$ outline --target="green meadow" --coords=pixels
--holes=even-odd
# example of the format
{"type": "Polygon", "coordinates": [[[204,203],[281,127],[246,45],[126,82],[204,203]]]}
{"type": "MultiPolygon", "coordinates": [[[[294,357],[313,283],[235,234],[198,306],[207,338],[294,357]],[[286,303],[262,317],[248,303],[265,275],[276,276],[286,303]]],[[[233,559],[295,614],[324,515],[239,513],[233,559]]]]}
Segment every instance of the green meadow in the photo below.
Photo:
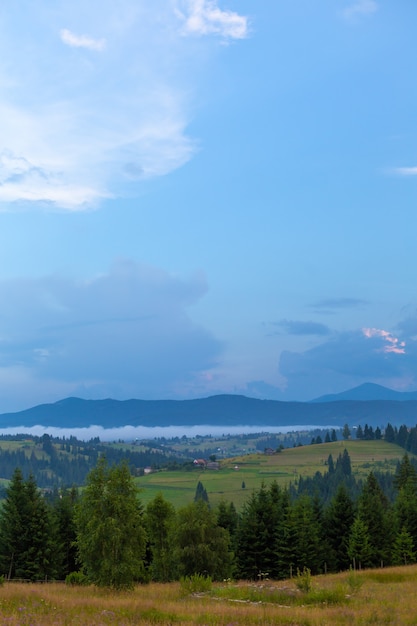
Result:
{"type": "Polygon", "coordinates": [[[221,460],[219,470],[200,469],[172,471],[160,471],[137,478],[136,482],[141,491],[141,500],[145,505],[159,492],[177,507],[185,505],[193,500],[198,481],[202,482],[208,494],[210,503],[215,506],[220,500],[233,501],[236,507],[240,508],[252,490],[258,490],[262,483],[269,483],[274,480],[283,487],[295,482],[300,477],[312,476],[318,471],[322,473],[327,472],[327,461],[330,453],[335,461],[346,448],[350,456],[353,474],[366,477],[371,470],[394,473],[398,462],[406,454],[403,448],[381,440],[365,441],[349,440],[290,448],[270,456],[263,454],[249,454],[221,460]]]}

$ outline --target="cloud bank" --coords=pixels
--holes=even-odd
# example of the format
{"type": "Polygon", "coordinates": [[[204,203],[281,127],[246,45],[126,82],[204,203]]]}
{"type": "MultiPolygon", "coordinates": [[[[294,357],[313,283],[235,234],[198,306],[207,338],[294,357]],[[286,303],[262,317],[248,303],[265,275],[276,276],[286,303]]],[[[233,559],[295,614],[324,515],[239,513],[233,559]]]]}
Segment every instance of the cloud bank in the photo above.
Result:
{"type": "Polygon", "coordinates": [[[14,409],[7,405],[20,386],[21,408],[71,395],[89,398],[113,397],[117,399],[136,398],[152,399],[177,396],[183,385],[196,381],[215,365],[223,349],[222,344],[209,332],[192,322],[186,310],[203,297],[207,289],[204,275],[197,274],[189,278],[179,278],[157,268],[120,260],[109,271],[88,280],[78,281],[51,276],[42,278],[0,281],[0,298],[3,304],[0,322],[0,412],[14,409]]]}
{"type": "Polygon", "coordinates": [[[309,400],[324,394],[344,390],[365,382],[373,382],[401,390],[410,390],[415,388],[417,384],[416,370],[417,366],[417,342],[414,334],[417,328],[417,318],[409,318],[402,324],[398,325],[399,337],[390,331],[376,328],[364,328],[353,331],[339,332],[334,331],[329,339],[303,352],[283,351],[279,361],[279,372],[286,380],[287,384],[283,398],[309,400]]]}

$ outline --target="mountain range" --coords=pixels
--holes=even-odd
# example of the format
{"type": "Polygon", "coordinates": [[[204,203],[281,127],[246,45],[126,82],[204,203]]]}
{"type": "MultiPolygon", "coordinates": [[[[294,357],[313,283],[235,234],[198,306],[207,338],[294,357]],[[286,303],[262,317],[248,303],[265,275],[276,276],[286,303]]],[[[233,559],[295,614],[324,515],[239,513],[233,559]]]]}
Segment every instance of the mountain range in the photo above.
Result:
{"type": "Polygon", "coordinates": [[[417,392],[399,392],[377,385],[368,383],[339,394],[323,396],[309,402],[285,402],[273,400],[262,400],[239,395],[218,395],[200,399],[188,400],[133,400],[120,401],[111,399],[97,400],[85,400],[78,398],[67,398],[52,404],[43,404],[18,412],[0,414],[0,428],[21,428],[39,425],[46,427],[77,428],[97,425],[105,428],[116,428],[124,426],[192,426],[196,425],[231,426],[255,426],[262,430],[272,427],[289,426],[321,426],[342,427],[346,422],[349,426],[364,425],[384,427],[389,421],[395,427],[403,424],[415,426],[417,422],[417,392]]]}
{"type": "Polygon", "coordinates": [[[311,402],[331,402],[348,400],[357,401],[372,401],[376,400],[403,401],[413,401],[417,400],[417,391],[409,392],[399,392],[377,384],[371,383],[364,383],[364,384],[340,393],[336,394],[325,395],[315,399],[311,402]]]}

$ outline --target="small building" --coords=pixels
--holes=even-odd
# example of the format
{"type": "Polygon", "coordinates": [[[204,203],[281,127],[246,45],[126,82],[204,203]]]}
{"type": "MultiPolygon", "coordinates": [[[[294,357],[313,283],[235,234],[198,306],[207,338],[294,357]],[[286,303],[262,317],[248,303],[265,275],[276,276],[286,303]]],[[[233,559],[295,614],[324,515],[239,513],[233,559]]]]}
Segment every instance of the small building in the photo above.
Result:
{"type": "Polygon", "coordinates": [[[193,462],[194,466],[199,467],[206,468],[207,464],[207,461],[204,459],[195,459],[193,462]]]}

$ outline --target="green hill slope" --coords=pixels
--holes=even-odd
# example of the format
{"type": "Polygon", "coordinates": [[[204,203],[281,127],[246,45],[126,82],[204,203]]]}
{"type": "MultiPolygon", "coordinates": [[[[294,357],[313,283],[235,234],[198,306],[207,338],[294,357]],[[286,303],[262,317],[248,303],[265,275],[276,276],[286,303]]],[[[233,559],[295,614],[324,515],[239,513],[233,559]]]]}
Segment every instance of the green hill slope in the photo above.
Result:
{"type": "Polygon", "coordinates": [[[141,490],[141,499],[145,505],[159,492],[177,507],[185,505],[193,500],[198,481],[202,482],[207,492],[211,504],[215,506],[220,500],[233,501],[236,507],[240,508],[252,490],[260,488],[262,482],[269,483],[274,480],[283,487],[295,482],[300,477],[312,476],[318,471],[324,474],[327,470],[327,459],[331,453],[334,461],[346,448],[351,459],[352,473],[357,477],[366,477],[371,470],[383,472],[395,473],[398,461],[402,459],[405,453],[404,448],[382,441],[361,441],[353,440],[311,445],[287,449],[280,453],[269,456],[264,454],[253,454],[222,460],[219,470],[199,469],[188,471],[160,471],[138,478],[137,483],[141,490]]]}

